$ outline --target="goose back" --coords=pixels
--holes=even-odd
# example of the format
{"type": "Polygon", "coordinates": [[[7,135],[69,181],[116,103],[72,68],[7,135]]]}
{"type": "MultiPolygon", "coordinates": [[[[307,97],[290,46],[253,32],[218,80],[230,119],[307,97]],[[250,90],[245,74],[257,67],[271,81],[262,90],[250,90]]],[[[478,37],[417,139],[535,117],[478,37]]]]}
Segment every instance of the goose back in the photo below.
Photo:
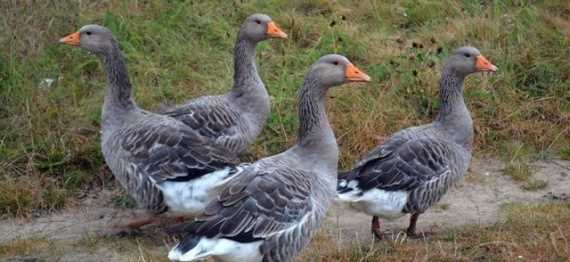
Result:
{"type": "Polygon", "coordinates": [[[254,123],[242,113],[234,107],[227,96],[208,96],[195,99],[182,106],[163,113],[164,114],[179,120],[202,135],[207,137],[214,141],[231,152],[238,153],[245,151],[250,144],[261,131],[262,124],[254,123]]]}

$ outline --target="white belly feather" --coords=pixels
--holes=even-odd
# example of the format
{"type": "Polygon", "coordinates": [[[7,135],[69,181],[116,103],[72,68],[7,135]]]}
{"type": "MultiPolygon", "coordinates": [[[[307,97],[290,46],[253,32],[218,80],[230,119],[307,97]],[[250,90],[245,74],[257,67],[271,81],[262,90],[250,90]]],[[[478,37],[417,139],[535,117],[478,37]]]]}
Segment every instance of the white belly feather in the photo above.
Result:
{"type": "Polygon", "coordinates": [[[163,194],[165,202],[171,212],[184,214],[187,215],[199,215],[205,209],[206,205],[218,195],[220,186],[227,182],[226,178],[231,168],[226,168],[202,176],[196,179],[180,182],[172,181],[168,181],[158,184],[163,194]]]}
{"type": "Polygon", "coordinates": [[[408,199],[408,193],[404,191],[387,191],[379,189],[371,189],[366,191],[363,195],[359,196],[352,195],[350,199],[346,198],[341,198],[341,201],[349,203],[353,208],[371,215],[378,216],[387,219],[393,219],[398,218],[404,215],[403,211],[408,199]]]}
{"type": "Polygon", "coordinates": [[[262,256],[260,252],[260,246],[263,241],[258,241],[246,243],[242,243],[223,238],[217,239],[201,238],[196,246],[187,252],[183,254],[175,247],[169,252],[168,257],[170,260],[177,261],[193,261],[205,259],[210,256],[214,256],[216,261],[230,262],[237,261],[235,262],[247,261],[249,262],[262,261],[262,256]]]}

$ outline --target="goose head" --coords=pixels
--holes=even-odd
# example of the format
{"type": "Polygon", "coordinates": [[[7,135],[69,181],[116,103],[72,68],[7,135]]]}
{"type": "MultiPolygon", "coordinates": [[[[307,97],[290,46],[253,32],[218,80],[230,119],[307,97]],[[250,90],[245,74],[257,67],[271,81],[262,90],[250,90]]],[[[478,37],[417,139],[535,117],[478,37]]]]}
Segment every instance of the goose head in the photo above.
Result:
{"type": "Polygon", "coordinates": [[[498,70],[498,68],[482,55],[478,49],[470,46],[466,46],[454,50],[451,56],[447,60],[444,67],[445,67],[460,75],[465,76],[473,73],[480,72],[494,72],[498,70]]]}
{"type": "Polygon", "coordinates": [[[97,54],[101,54],[116,47],[116,41],[111,31],[103,26],[95,25],[85,25],[78,31],[70,34],[60,39],[59,42],[65,44],[73,46],[77,46],[82,48],[92,53],[97,54]]]}
{"type": "Polygon", "coordinates": [[[253,42],[259,42],[271,38],[287,38],[287,34],[282,31],[277,25],[269,16],[262,14],[253,14],[246,18],[240,29],[239,37],[244,37],[249,40],[253,42]]]}
{"type": "Polygon", "coordinates": [[[319,82],[320,85],[324,87],[331,87],[340,85],[351,82],[370,82],[370,77],[354,65],[344,56],[336,54],[330,54],[322,57],[313,64],[310,69],[308,74],[314,79],[319,82]]]}

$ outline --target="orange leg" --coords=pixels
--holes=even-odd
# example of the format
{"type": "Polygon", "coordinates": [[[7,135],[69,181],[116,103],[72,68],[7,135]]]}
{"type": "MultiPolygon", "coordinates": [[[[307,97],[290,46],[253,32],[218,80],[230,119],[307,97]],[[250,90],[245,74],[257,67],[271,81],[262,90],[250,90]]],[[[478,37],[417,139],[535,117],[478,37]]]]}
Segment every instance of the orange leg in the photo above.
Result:
{"type": "Polygon", "coordinates": [[[138,216],[130,218],[126,223],[120,222],[113,224],[106,230],[105,229],[105,234],[121,236],[129,235],[135,230],[149,224],[155,223],[159,221],[159,217],[152,215],[144,215],[142,216],[138,216]]]}
{"type": "Polygon", "coordinates": [[[433,234],[433,232],[425,232],[417,233],[416,230],[416,225],[420,214],[416,213],[415,213],[411,215],[410,219],[410,223],[408,228],[406,231],[408,238],[412,239],[416,239],[426,237],[433,234]]]}
{"type": "Polygon", "coordinates": [[[372,221],[371,230],[374,235],[380,240],[384,239],[383,238],[383,233],[381,229],[381,222],[377,216],[373,216],[372,221]]]}
{"type": "Polygon", "coordinates": [[[128,221],[124,226],[129,228],[132,229],[137,229],[143,226],[150,224],[155,223],[160,220],[159,219],[159,218],[155,216],[145,216],[143,217],[137,218],[133,218],[128,221]]]}
{"type": "Polygon", "coordinates": [[[131,218],[125,223],[117,223],[111,226],[109,230],[108,234],[115,235],[122,235],[122,236],[130,234],[134,230],[136,230],[146,225],[153,224],[157,224],[168,225],[165,230],[168,234],[176,234],[184,232],[185,224],[185,217],[181,216],[176,217],[173,224],[172,218],[164,217],[153,215],[138,215],[131,218]]]}
{"type": "Polygon", "coordinates": [[[185,217],[181,216],[179,216],[175,218],[175,224],[173,225],[168,226],[165,230],[166,233],[170,235],[175,235],[183,233],[186,225],[185,222],[185,217]]]}

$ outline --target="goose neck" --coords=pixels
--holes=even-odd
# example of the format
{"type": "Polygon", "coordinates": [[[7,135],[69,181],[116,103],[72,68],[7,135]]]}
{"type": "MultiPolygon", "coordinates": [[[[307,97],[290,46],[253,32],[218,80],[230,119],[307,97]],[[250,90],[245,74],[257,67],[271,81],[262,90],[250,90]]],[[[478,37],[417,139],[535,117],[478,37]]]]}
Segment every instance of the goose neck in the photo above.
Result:
{"type": "Polygon", "coordinates": [[[251,130],[251,138],[254,139],[264,126],[270,111],[270,106],[269,95],[258,73],[255,61],[255,49],[256,43],[244,37],[239,37],[236,43],[234,53],[234,85],[228,96],[229,99],[244,116],[248,116],[248,125],[251,130]]]}
{"type": "Polygon", "coordinates": [[[234,90],[237,92],[245,92],[251,89],[264,88],[258,73],[255,61],[256,55],[256,43],[244,37],[239,37],[236,43],[234,51],[234,90]]]}
{"type": "Polygon", "coordinates": [[[107,85],[108,85],[105,98],[105,105],[114,111],[121,110],[127,111],[132,110],[137,107],[132,98],[132,89],[123,55],[116,44],[114,44],[114,48],[110,49],[107,53],[103,54],[101,58],[107,77],[107,85]]]}
{"type": "Polygon", "coordinates": [[[436,123],[451,135],[451,139],[460,144],[470,147],[473,137],[473,127],[471,115],[465,103],[463,95],[463,89],[465,76],[456,72],[451,68],[445,68],[440,81],[440,97],[441,109],[436,119],[436,123]]]}
{"type": "Polygon", "coordinates": [[[308,75],[300,91],[299,96],[298,113],[300,122],[298,132],[298,138],[297,147],[300,148],[304,155],[316,158],[332,166],[336,167],[338,159],[338,146],[332,129],[327,118],[325,105],[326,99],[327,87],[324,87],[319,83],[318,78],[308,75]]]}
{"type": "Polygon", "coordinates": [[[136,111],[138,108],[132,98],[131,91],[131,87],[124,59],[120,51],[116,45],[113,49],[103,54],[99,55],[107,76],[107,85],[102,112],[102,142],[108,139],[110,134],[118,127],[124,125],[127,121],[132,120],[131,113],[136,111]]]}
{"type": "Polygon", "coordinates": [[[441,105],[442,109],[439,116],[444,118],[454,113],[458,109],[464,106],[463,87],[464,77],[460,76],[456,74],[450,69],[445,69],[440,80],[440,88],[439,92],[441,105]]]}

